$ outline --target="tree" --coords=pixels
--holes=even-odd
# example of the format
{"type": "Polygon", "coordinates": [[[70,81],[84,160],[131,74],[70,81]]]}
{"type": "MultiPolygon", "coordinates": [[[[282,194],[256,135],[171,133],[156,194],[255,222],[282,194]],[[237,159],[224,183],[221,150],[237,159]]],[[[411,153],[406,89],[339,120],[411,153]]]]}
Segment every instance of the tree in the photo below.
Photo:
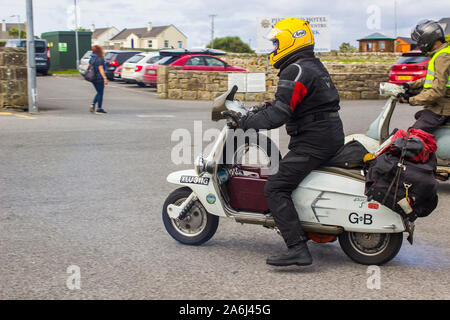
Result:
{"type": "Polygon", "coordinates": [[[344,42],[340,45],[339,50],[339,51],[344,52],[356,52],[357,50],[358,49],[350,44],[351,43],[344,42]]]}
{"type": "MultiPolygon", "coordinates": [[[[18,28],[11,28],[8,32],[9,36],[17,38],[19,37],[18,35],[19,31],[18,28]]],[[[20,38],[26,38],[26,30],[20,30],[20,38]]]]}
{"type": "Polygon", "coordinates": [[[253,50],[251,50],[250,46],[242,41],[239,37],[233,37],[229,36],[229,37],[216,38],[205,47],[210,48],[212,48],[222,50],[229,52],[240,53],[253,53],[253,50]]]}

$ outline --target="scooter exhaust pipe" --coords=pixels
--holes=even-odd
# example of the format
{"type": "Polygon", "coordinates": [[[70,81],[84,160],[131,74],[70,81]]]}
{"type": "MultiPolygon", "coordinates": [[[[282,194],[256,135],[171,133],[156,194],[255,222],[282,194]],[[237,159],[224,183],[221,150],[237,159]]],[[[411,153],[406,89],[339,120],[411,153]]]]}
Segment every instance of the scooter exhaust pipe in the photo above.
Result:
{"type": "MultiPolygon", "coordinates": [[[[262,214],[243,213],[239,213],[234,215],[235,221],[239,223],[252,224],[261,225],[267,227],[276,227],[275,221],[274,221],[273,217],[262,214]]],[[[342,227],[336,226],[325,225],[318,223],[302,222],[301,224],[304,231],[307,232],[327,234],[333,235],[337,235],[343,232],[344,230],[342,227]]]]}

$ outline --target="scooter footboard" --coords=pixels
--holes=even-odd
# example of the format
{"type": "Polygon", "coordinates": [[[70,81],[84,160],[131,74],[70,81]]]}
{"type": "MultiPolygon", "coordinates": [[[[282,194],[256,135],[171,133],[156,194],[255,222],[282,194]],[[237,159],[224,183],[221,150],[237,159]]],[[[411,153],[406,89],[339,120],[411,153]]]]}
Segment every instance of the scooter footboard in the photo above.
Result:
{"type": "Polygon", "coordinates": [[[187,170],[177,171],[172,173],[168,175],[167,180],[170,183],[188,187],[194,192],[198,199],[204,207],[208,213],[219,216],[227,217],[218,195],[214,187],[214,183],[211,174],[205,173],[201,176],[197,175],[195,170],[191,170],[187,170]]]}

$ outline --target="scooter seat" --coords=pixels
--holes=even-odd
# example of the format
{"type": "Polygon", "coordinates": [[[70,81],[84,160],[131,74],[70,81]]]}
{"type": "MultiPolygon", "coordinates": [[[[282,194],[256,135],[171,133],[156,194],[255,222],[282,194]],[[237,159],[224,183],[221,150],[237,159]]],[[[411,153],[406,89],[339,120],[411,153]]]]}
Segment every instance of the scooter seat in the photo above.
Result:
{"type": "Polygon", "coordinates": [[[345,176],[359,180],[364,181],[365,181],[365,177],[362,175],[360,170],[354,169],[346,169],[338,167],[333,167],[325,166],[317,169],[315,170],[317,171],[321,171],[345,176]]]}

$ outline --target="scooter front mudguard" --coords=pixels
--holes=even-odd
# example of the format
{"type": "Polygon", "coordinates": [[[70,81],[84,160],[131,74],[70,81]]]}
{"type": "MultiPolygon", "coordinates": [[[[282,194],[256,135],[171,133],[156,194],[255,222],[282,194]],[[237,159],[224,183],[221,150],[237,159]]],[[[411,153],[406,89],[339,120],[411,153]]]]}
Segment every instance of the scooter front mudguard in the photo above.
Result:
{"type": "Polygon", "coordinates": [[[205,173],[201,176],[197,175],[197,173],[192,169],[188,170],[177,171],[172,173],[167,176],[167,182],[187,187],[188,187],[194,192],[198,199],[204,207],[207,212],[214,215],[226,217],[227,216],[222,205],[219,197],[216,191],[214,183],[211,174],[205,173]]]}

